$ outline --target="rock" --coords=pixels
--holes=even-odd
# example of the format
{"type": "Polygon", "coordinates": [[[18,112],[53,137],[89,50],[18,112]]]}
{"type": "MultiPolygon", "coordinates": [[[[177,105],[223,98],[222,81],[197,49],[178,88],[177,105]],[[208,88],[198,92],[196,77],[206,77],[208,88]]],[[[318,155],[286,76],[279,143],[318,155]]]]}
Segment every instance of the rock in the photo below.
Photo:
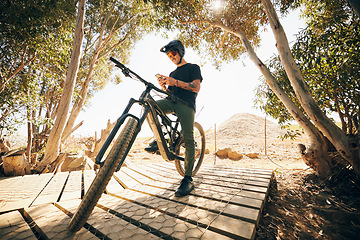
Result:
{"type": "Polygon", "coordinates": [[[258,158],[259,157],[259,153],[249,153],[244,156],[246,156],[250,158],[258,158]]]}
{"type": "Polygon", "coordinates": [[[72,156],[67,156],[63,163],[61,164],[60,171],[63,172],[70,171],[85,170],[92,169],[91,164],[93,164],[93,162],[89,157],[76,155],[70,155],[72,156]]]}
{"type": "Polygon", "coordinates": [[[241,159],[242,157],[243,159],[243,155],[235,151],[232,151],[228,153],[228,157],[231,161],[232,160],[236,161],[241,159]]]}
{"type": "Polygon", "coordinates": [[[230,148],[225,148],[223,149],[219,149],[216,153],[216,155],[220,158],[226,158],[228,157],[228,153],[232,151],[232,149],[230,148]]]}
{"type": "Polygon", "coordinates": [[[25,153],[26,150],[14,150],[16,151],[11,151],[7,153],[2,157],[3,163],[3,170],[6,176],[22,176],[26,174],[30,174],[30,165],[26,158],[25,153]]]}

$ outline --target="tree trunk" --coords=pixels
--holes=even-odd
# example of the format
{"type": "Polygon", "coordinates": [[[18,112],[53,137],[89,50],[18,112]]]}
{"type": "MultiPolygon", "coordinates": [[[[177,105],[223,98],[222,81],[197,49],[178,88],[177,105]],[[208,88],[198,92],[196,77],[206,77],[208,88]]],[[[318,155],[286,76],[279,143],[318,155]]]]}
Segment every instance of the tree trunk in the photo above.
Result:
{"type": "Polygon", "coordinates": [[[25,154],[30,164],[31,162],[31,152],[33,140],[33,130],[32,125],[33,127],[32,118],[32,112],[28,107],[27,111],[27,115],[28,123],[27,121],[28,134],[27,143],[26,154],[25,154]]]}
{"type": "Polygon", "coordinates": [[[110,134],[111,131],[115,125],[116,122],[112,123],[108,120],[106,128],[101,130],[100,140],[99,138],[97,141],[96,132],[95,134],[95,138],[94,142],[85,153],[87,157],[91,158],[95,158],[99,152],[101,148],[110,134]]]}
{"type": "Polygon", "coordinates": [[[98,55],[99,54],[95,54],[89,68],[88,74],[82,87],[79,99],[74,105],[72,109],[64,131],[64,135],[62,138],[62,142],[65,142],[68,137],[70,136],[73,131],[73,127],[76,119],[80,112],[84,104],[88,90],[88,89],[91,79],[95,63],[97,59],[98,55]]]}
{"type": "Polygon", "coordinates": [[[257,56],[249,41],[243,33],[239,31],[234,31],[230,28],[220,23],[210,23],[215,26],[220,27],[226,31],[231,33],[240,38],[245,47],[250,58],[260,70],[264,76],[268,85],[274,92],[277,96],[283,103],[288,111],[304,130],[309,137],[310,143],[305,153],[305,149],[303,152],[304,160],[307,165],[311,167],[315,167],[314,169],[318,174],[319,176],[324,177],[328,176],[331,172],[331,165],[329,157],[327,153],[327,149],[322,147],[324,143],[324,138],[322,134],[311,122],[297,106],[292,101],[278,84],[276,80],[273,76],[270,71],[262,62],[257,56]],[[318,160],[318,163],[313,162],[318,160]]]}
{"type": "Polygon", "coordinates": [[[42,172],[45,167],[50,164],[56,160],[59,154],[59,150],[61,139],[63,132],[66,123],[74,89],[78,68],[79,66],[81,49],[84,33],[83,27],[84,23],[85,7],[85,0],[80,0],[78,3],[78,13],[76,26],[75,31],[73,49],[69,66],[65,81],[65,85],[63,91],[57,111],[55,123],[50,132],[50,133],[45,150],[44,157],[37,167],[35,171],[42,172]]]}
{"type": "Polygon", "coordinates": [[[291,84],[299,101],[307,114],[315,125],[329,140],[340,154],[343,157],[352,165],[356,173],[360,175],[360,157],[359,140],[355,138],[351,139],[333,122],[323,113],[312,97],[300,71],[295,62],[293,57],[284,31],[273,6],[269,0],[261,0],[267,15],[276,40],[276,46],[280,55],[280,58],[291,84]]]}
{"type": "Polygon", "coordinates": [[[7,154],[2,157],[3,163],[3,169],[6,176],[22,176],[26,174],[30,174],[30,165],[26,158],[25,154],[25,150],[21,150],[19,151],[11,151],[13,152],[7,154]]]}
{"type": "MultiPolygon", "coordinates": [[[[116,2],[114,2],[105,19],[103,24],[101,25],[101,29],[99,35],[97,44],[94,55],[93,56],[90,62],[89,69],[87,73],[86,79],[85,79],[81,89],[80,96],[76,102],[75,103],[72,109],[64,131],[64,135],[62,138],[62,142],[65,142],[66,140],[70,135],[73,131],[73,127],[76,120],[84,104],[88,90],[90,82],[91,81],[96,62],[99,60],[99,54],[105,47],[105,46],[109,44],[109,41],[108,41],[104,43],[104,37],[106,26],[107,25],[111,15],[114,10],[116,6],[116,2]]],[[[109,35],[111,34],[110,32],[109,35]]]]}

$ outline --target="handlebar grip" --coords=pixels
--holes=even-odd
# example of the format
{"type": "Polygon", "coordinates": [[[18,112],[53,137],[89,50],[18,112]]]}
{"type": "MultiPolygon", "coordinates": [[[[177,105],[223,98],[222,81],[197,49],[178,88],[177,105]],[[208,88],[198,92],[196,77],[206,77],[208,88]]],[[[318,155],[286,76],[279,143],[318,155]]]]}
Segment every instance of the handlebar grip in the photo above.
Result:
{"type": "Polygon", "coordinates": [[[115,64],[123,69],[125,68],[125,66],[117,60],[115,58],[111,57],[110,56],[110,60],[115,63],[115,64]]]}

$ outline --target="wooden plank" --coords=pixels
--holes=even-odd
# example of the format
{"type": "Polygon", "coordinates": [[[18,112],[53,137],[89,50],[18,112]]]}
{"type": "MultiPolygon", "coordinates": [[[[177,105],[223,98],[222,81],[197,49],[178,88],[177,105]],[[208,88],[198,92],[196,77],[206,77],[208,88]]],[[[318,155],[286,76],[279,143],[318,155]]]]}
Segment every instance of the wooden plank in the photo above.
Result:
{"type": "Polygon", "coordinates": [[[12,177],[8,179],[1,179],[0,183],[5,188],[0,188],[0,194],[2,202],[0,208],[0,212],[6,212],[17,209],[20,209],[30,205],[41,191],[46,185],[50,180],[54,174],[43,174],[41,175],[28,175],[16,177],[12,177]]]}
{"type": "MultiPolygon", "coordinates": [[[[161,239],[150,232],[145,230],[141,228],[137,225],[113,215],[107,211],[104,211],[103,209],[96,207],[88,218],[87,223],[92,227],[96,229],[96,231],[112,239],[142,239],[140,240],[149,239],[161,239]]],[[[74,213],[77,207],[80,203],[80,200],[74,201],[59,202],[58,205],[74,213]]],[[[125,200],[114,199],[116,200],[115,204],[121,204],[125,200]]],[[[82,229],[83,230],[87,228],[85,225],[82,229]]]]}
{"type": "Polygon", "coordinates": [[[38,231],[39,235],[44,239],[99,239],[85,229],[81,229],[78,233],[73,233],[67,230],[67,227],[70,222],[71,218],[58,208],[51,204],[46,204],[42,205],[38,205],[33,207],[23,209],[26,216],[27,217],[32,220],[32,223],[38,231]]]}
{"type": "Polygon", "coordinates": [[[51,180],[42,191],[32,204],[31,206],[33,206],[46,203],[51,203],[56,202],[59,198],[62,190],[68,178],[69,174],[68,172],[61,172],[56,174],[55,174],[51,180]]]}
{"type": "MultiPolygon", "coordinates": [[[[211,231],[214,231],[218,233],[224,233],[238,239],[253,239],[255,231],[255,224],[250,222],[223,215],[206,210],[199,207],[193,206],[179,202],[171,201],[167,199],[160,198],[139,192],[123,191],[120,197],[124,198],[152,209],[161,210],[159,211],[171,216],[175,216],[183,221],[189,222],[197,226],[202,226],[204,231],[209,224],[211,227],[211,231]],[[236,228],[232,228],[232,226],[237,226],[236,228]],[[231,228],[227,227],[231,225],[231,228]]],[[[196,236],[191,237],[199,238],[203,231],[199,230],[196,236]]],[[[188,198],[188,196],[183,198],[188,198]]]]}
{"type": "MultiPolygon", "coordinates": [[[[214,173],[210,175],[206,175],[201,173],[197,174],[194,178],[199,178],[199,176],[203,179],[218,180],[226,182],[243,182],[246,180],[249,185],[257,186],[262,187],[268,187],[270,181],[267,179],[259,178],[250,174],[242,175],[217,174],[216,172],[212,172],[214,173]]],[[[161,171],[163,167],[160,167],[152,165],[138,165],[136,166],[134,165],[130,168],[140,171],[142,170],[144,174],[150,176],[152,173],[156,175],[179,180],[182,177],[174,175],[172,170],[161,171]]],[[[158,179],[153,174],[151,178],[158,179]]]]}
{"type": "Polygon", "coordinates": [[[228,172],[232,172],[236,173],[241,172],[245,172],[249,171],[254,172],[254,171],[265,176],[272,175],[272,173],[273,171],[269,169],[251,168],[233,167],[232,165],[232,167],[221,165],[215,165],[205,164],[200,168],[203,170],[220,170],[228,172]]]}
{"type": "MultiPolygon", "coordinates": [[[[251,176],[249,175],[242,178],[237,178],[231,179],[227,177],[208,177],[203,175],[199,173],[194,177],[193,177],[195,182],[197,182],[197,179],[201,178],[201,182],[205,182],[208,184],[213,185],[217,185],[230,187],[234,186],[234,183],[239,184],[245,184],[246,186],[241,187],[245,190],[253,191],[255,192],[266,193],[268,188],[269,182],[258,182],[251,180],[251,176]]],[[[183,177],[174,177],[172,178],[180,180],[183,177]]],[[[168,172],[167,176],[168,176],[172,177],[171,173],[172,172],[168,172]]],[[[162,171],[164,175],[166,173],[162,171]]]]}
{"type": "Polygon", "coordinates": [[[37,239],[32,231],[20,213],[16,210],[14,211],[2,214],[0,218],[0,233],[1,239],[5,240],[10,239],[37,239]]]}
{"type": "Polygon", "coordinates": [[[123,171],[123,169],[127,169],[127,167],[122,167],[119,172],[115,172],[114,175],[117,179],[117,181],[121,182],[122,186],[124,186],[124,188],[131,188],[131,187],[136,185],[139,184],[135,179],[131,177],[123,171]]]}
{"type": "Polygon", "coordinates": [[[123,190],[124,189],[120,183],[115,179],[117,178],[112,177],[111,178],[107,186],[106,187],[106,191],[113,192],[118,192],[123,190]]]}
{"type": "MultiPolygon", "coordinates": [[[[263,200],[265,198],[267,189],[263,188],[260,188],[252,186],[248,186],[239,184],[237,186],[233,186],[236,184],[224,184],[220,181],[216,182],[212,184],[205,181],[197,181],[197,177],[195,175],[194,179],[195,185],[195,189],[199,188],[200,189],[209,191],[220,192],[225,192],[229,194],[239,193],[236,195],[240,196],[257,199],[263,200]]],[[[174,176],[174,174],[166,176],[171,180],[167,181],[173,185],[170,185],[163,182],[158,181],[150,180],[142,175],[130,169],[128,169],[129,174],[133,174],[137,179],[140,183],[154,186],[162,188],[166,188],[171,189],[175,191],[177,188],[180,181],[182,177],[174,176]],[[178,180],[174,180],[176,177],[178,180]]],[[[163,170],[160,174],[164,174],[163,170]]]]}
{"type": "MultiPolygon", "coordinates": [[[[139,204],[137,204],[119,199],[115,197],[105,195],[104,197],[100,199],[100,205],[104,206],[104,210],[110,209],[120,217],[128,218],[128,221],[132,221],[139,226],[142,226],[166,239],[199,239],[205,230],[194,222],[188,221],[184,218],[178,218],[176,215],[160,210],[159,206],[155,204],[155,208],[149,207],[139,204]]],[[[209,231],[200,239],[232,239],[226,236],[213,231],[209,231]]],[[[169,208],[174,209],[177,205],[173,203],[168,206],[169,208]]],[[[126,191],[130,194],[132,192],[126,191]]]]}
{"type": "Polygon", "coordinates": [[[60,200],[61,201],[78,198],[80,199],[81,198],[82,180],[82,172],[80,171],[75,171],[68,173],[70,174],[67,182],[63,192],[60,200]]]}
{"type": "Polygon", "coordinates": [[[249,172],[251,171],[243,172],[232,173],[221,170],[214,169],[211,171],[201,172],[202,176],[209,178],[209,177],[230,179],[229,180],[241,179],[245,178],[255,182],[257,182],[257,184],[265,184],[269,182],[269,181],[272,177],[272,175],[264,175],[255,171],[249,172]]]}
{"type": "Polygon", "coordinates": [[[86,172],[85,170],[83,174],[84,182],[84,193],[86,193],[92,182],[96,175],[95,171],[93,170],[86,170],[86,172]]]}
{"type": "Polygon", "coordinates": [[[250,207],[231,203],[230,200],[226,201],[222,199],[214,199],[205,198],[201,196],[192,194],[188,196],[184,197],[176,197],[173,191],[161,189],[149,186],[140,186],[137,188],[133,190],[135,190],[149,195],[154,196],[189,205],[199,207],[203,209],[217,213],[222,211],[226,215],[236,218],[243,219],[250,222],[258,224],[260,212],[260,209],[250,207]]]}
{"type": "MultiPolygon", "coordinates": [[[[270,179],[272,176],[272,171],[270,170],[253,169],[239,168],[231,167],[231,168],[224,166],[215,166],[203,164],[200,169],[199,173],[203,174],[204,175],[214,174],[215,173],[219,176],[228,176],[235,177],[239,175],[243,176],[252,175],[256,173],[257,178],[270,179]]],[[[157,163],[152,165],[155,167],[164,171],[171,172],[176,170],[174,163],[169,162],[165,162],[167,163],[161,164],[157,163]]]]}
{"type": "Polygon", "coordinates": [[[147,182],[148,180],[152,180],[151,179],[143,174],[140,173],[135,171],[130,168],[127,167],[127,168],[122,169],[122,171],[132,178],[137,182],[141,184],[143,184],[147,182]]]}
{"type": "MultiPolygon", "coordinates": [[[[260,178],[269,179],[272,175],[272,171],[269,171],[265,170],[265,171],[257,169],[248,169],[238,168],[232,167],[232,168],[221,166],[203,164],[198,172],[204,175],[207,175],[217,173],[219,177],[220,176],[224,176],[231,175],[235,177],[238,175],[248,175],[256,173],[260,178]]],[[[167,162],[163,164],[156,163],[151,165],[154,167],[160,168],[164,170],[165,171],[176,171],[175,165],[171,162],[167,162]]]]}
{"type": "MultiPolygon", "coordinates": [[[[196,187],[192,192],[193,195],[201,196],[206,198],[228,201],[230,197],[232,197],[231,202],[231,203],[254,208],[262,209],[263,203],[263,201],[258,199],[250,198],[245,197],[247,196],[232,196],[226,193],[211,191],[205,190],[207,189],[203,189],[196,187]]],[[[157,181],[165,182],[169,182],[174,184],[178,183],[178,180],[173,180],[162,176],[146,166],[142,165],[136,167],[137,170],[140,171],[146,172],[150,178],[155,179],[157,179],[157,181]]]]}
{"type": "MultiPolygon", "coordinates": [[[[18,202],[21,198],[25,203],[18,204],[20,208],[26,208],[22,211],[25,218],[34,225],[34,229],[45,238],[95,239],[107,237],[116,239],[120,238],[131,239],[156,239],[165,238],[188,239],[253,239],[270,182],[273,175],[271,171],[256,169],[226,168],[215,166],[205,166],[194,178],[195,188],[190,195],[179,198],[174,195],[182,178],[177,172],[173,163],[164,162],[163,164],[137,165],[133,164],[123,168],[115,174],[106,189],[112,194],[103,194],[98,205],[94,210],[87,221],[88,225],[77,233],[69,233],[66,229],[70,221],[69,212],[75,212],[81,200],[81,188],[88,189],[95,175],[94,171],[76,172],[71,172],[67,181],[61,197],[61,202],[54,205],[47,203],[56,201],[60,190],[57,186],[65,183],[63,175],[56,175],[51,179],[52,175],[35,175],[40,182],[45,182],[43,186],[39,188],[32,182],[26,185],[23,180],[8,179],[4,182],[0,181],[0,185],[6,188],[0,190],[8,198],[17,191],[26,195],[16,197],[18,202]],[[7,188],[19,182],[23,183],[13,192],[7,188]],[[31,207],[27,207],[29,199],[34,201],[31,207]],[[23,190],[27,185],[31,188],[23,190]],[[47,179],[46,183],[42,178],[47,179]]],[[[1,214],[1,221],[5,215],[5,221],[22,221],[29,228],[24,219],[18,211],[11,211],[12,215],[1,214]]],[[[23,231],[15,231],[12,237],[20,239],[23,231]]],[[[0,220],[0,237],[3,230],[13,227],[8,225],[2,229],[0,220]]],[[[7,201],[5,205],[9,206],[7,201]]]]}

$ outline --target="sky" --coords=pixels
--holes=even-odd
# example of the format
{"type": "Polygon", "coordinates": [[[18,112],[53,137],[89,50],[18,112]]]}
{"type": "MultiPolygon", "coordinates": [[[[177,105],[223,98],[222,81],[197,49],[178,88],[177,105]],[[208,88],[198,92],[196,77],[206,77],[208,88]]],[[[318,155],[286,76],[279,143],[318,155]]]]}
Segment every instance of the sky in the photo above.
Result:
{"type": "MultiPolygon", "coordinates": [[[[210,60],[200,58],[198,54],[187,47],[184,59],[188,62],[201,64],[201,71],[203,78],[200,91],[197,98],[197,109],[195,121],[199,122],[203,126],[204,130],[214,129],[215,125],[219,126],[234,115],[240,113],[249,113],[265,118],[265,114],[258,109],[254,108],[255,89],[260,83],[259,79],[262,74],[252,61],[245,55],[241,60],[222,65],[220,72],[212,65],[210,60]]],[[[75,135],[86,136],[94,136],[95,131],[99,134],[106,126],[108,119],[112,122],[116,121],[121,115],[131,97],[138,98],[144,89],[144,85],[142,83],[129,78],[122,77],[122,81],[119,85],[109,84],[102,90],[95,94],[90,102],[90,106],[84,109],[77,118],[77,122],[84,120],[84,124],[75,133],[75,135]]],[[[136,73],[144,79],[157,85],[155,74],[159,73],[165,75],[169,75],[176,67],[168,58],[165,54],[160,52],[159,49],[173,39],[167,39],[155,34],[149,34],[137,43],[131,54],[130,61],[126,66],[136,73]]],[[[255,50],[259,58],[264,62],[277,53],[274,36],[269,25],[268,30],[261,34],[261,46],[255,50]]],[[[292,12],[285,18],[280,19],[290,44],[294,41],[299,30],[303,29],[305,25],[304,20],[299,18],[298,12],[292,12]]],[[[150,129],[145,122],[139,136],[152,136],[150,129]]],[[[110,60],[109,64],[114,65],[110,60]]],[[[115,74],[122,74],[120,71],[115,74]]]]}

